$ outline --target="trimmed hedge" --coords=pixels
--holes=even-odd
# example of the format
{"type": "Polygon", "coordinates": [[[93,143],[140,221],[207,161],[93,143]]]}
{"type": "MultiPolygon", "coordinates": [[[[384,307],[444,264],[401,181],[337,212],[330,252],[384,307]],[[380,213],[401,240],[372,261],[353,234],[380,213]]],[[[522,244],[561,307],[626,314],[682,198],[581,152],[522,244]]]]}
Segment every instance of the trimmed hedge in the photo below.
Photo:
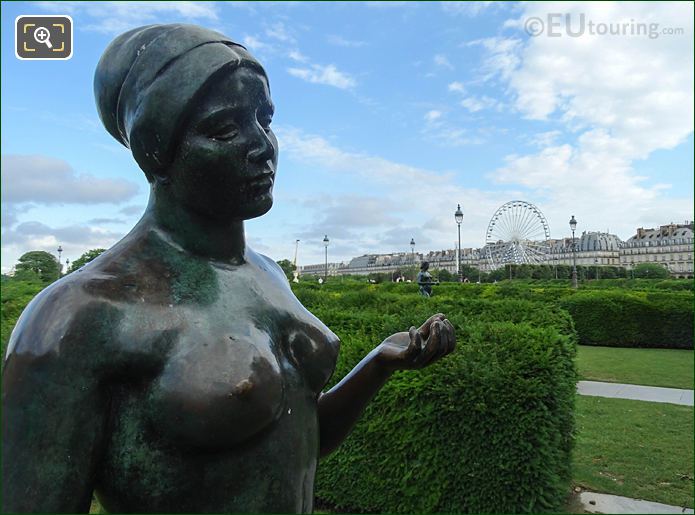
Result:
{"type": "Polygon", "coordinates": [[[354,430],[339,449],[319,464],[316,486],[316,498],[340,511],[359,512],[429,513],[436,512],[530,512],[557,511],[569,492],[576,373],[573,362],[576,338],[570,316],[557,306],[520,299],[473,299],[442,295],[430,299],[380,286],[361,286],[343,290],[338,286],[319,290],[311,285],[297,285],[294,290],[309,309],[341,337],[343,344],[332,383],[336,383],[367,353],[388,335],[420,323],[435,311],[445,312],[456,328],[459,345],[452,355],[425,370],[396,373],[371,403],[354,430]]]}
{"type": "Polygon", "coordinates": [[[693,349],[693,295],[688,292],[627,292],[609,291],[595,292],[581,292],[561,300],[560,305],[569,311],[573,319],[581,344],[623,347],[643,347],[693,349]]]}
{"type": "MultiPolygon", "coordinates": [[[[435,287],[435,296],[424,304],[429,307],[437,304],[446,314],[459,312],[476,314],[476,307],[480,301],[513,300],[521,302],[516,309],[525,310],[523,302],[543,302],[549,310],[566,309],[572,316],[581,344],[607,346],[693,349],[693,305],[695,298],[690,288],[678,289],[681,285],[692,286],[692,281],[679,280],[653,281],[637,280],[612,280],[612,282],[622,281],[612,289],[606,288],[602,281],[595,281],[594,288],[583,285],[578,291],[564,284],[536,281],[528,282],[516,281],[499,283],[494,285],[448,284],[435,287]]],[[[323,297],[341,301],[337,309],[357,307],[372,308],[378,303],[382,312],[403,310],[410,311],[413,305],[423,305],[415,296],[415,287],[410,284],[398,284],[368,285],[360,283],[345,285],[335,282],[324,286],[323,297]]],[[[506,304],[512,321],[521,320],[510,304],[506,304]]],[[[308,284],[313,295],[320,295],[319,290],[308,284]]],[[[491,314],[491,320],[506,320],[491,314]]]]}

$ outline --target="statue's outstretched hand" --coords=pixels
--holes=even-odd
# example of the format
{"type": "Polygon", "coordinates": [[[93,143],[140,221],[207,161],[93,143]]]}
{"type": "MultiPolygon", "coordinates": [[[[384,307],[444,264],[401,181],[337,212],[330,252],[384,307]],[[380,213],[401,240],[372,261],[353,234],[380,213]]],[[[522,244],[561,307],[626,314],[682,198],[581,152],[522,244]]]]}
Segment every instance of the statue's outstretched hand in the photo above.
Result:
{"type": "Polygon", "coordinates": [[[409,331],[397,333],[389,337],[377,347],[377,355],[382,365],[391,370],[414,369],[425,367],[453,351],[456,343],[455,332],[452,325],[443,314],[439,313],[429,318],[420,328],[411,327],[409,331]]]}

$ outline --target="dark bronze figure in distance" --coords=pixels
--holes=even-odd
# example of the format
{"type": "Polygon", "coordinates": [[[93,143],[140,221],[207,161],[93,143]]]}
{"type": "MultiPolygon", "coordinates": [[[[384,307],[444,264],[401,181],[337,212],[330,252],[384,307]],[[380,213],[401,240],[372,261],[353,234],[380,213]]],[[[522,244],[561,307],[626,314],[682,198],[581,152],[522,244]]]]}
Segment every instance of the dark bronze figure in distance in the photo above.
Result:
{"type": "Polygon", "coordinates": [[[273,110],[265,69],[242,47],[216,32],[191,25],[141,26],[114,39],[97,66],[94,85],[99,113],[106,129],[129,149],[149,180],[151,195],[145,214],[128,235],[97,259],[42,291],[24,311],[11,337],[3,376],[2,405],[2,512],[87,512],[94,490],[107,510],[115,512],[312,512],[314,474],[319,456],[333,451],[347,435],[368,402],[395,370],[424,367],[454,350],[454,329],[441,313],[433,316],[420,327],[390,336],[363,359],[340,383],[326,393],[321,392],[333,371],[339,347],[338,338],[296,300],[282,271],[272,260],[251,250],[245,243],[244,221],[264,214],[271,208],[278,149],[270,126],[273,110]]]}
{"type": "Polygon", "coordinates": [[[427,297],[432,297],[432,286],[440,283],[436,282],[438,281],[433,280],[432,276],[429,271],[429,264],[427,261],[423,261],[420,267],[420,271],[417,276],[416,281],[419,286],[419,291],[420,295],[427,297]]]}

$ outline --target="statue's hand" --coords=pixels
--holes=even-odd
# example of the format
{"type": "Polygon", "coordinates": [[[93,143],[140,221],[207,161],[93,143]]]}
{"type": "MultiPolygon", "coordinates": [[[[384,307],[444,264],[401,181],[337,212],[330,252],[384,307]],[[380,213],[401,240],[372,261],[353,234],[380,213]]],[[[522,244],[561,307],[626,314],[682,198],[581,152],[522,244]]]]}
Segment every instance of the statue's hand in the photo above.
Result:
{"type": "Polygon", "coordinates": [[[408,332],[402,332],[392,335],[382,342],[376,349],[378,358],[381,364],[389,370],[416,369],[424,367],[432,363],[453,351],[456,343],[455,332],[452,324],[440,313],[431,317],[419,328],[411,327],[408,332]]]}

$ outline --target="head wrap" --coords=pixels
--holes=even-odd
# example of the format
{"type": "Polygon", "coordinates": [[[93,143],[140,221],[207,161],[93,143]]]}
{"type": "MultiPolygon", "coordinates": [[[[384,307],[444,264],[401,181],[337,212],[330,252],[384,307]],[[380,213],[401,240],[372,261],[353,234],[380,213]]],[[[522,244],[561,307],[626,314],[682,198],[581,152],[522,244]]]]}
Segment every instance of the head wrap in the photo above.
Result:
{"type": "Polygon", "coordinates": [[[110,134],[131,150],[135,159],[150,180],[164,171],[175,153],[176,140],[182,122],[195,95],[217,71],[228,65],[241,65],[245,62],[262,71],[262,67],[243,47],[217,32],[193,25],[172,24],[168,25],[151,25],[137,28],[120,35],[108,46],[97,65],[94,81],[95,98],[100,118],[110,134]]]}

